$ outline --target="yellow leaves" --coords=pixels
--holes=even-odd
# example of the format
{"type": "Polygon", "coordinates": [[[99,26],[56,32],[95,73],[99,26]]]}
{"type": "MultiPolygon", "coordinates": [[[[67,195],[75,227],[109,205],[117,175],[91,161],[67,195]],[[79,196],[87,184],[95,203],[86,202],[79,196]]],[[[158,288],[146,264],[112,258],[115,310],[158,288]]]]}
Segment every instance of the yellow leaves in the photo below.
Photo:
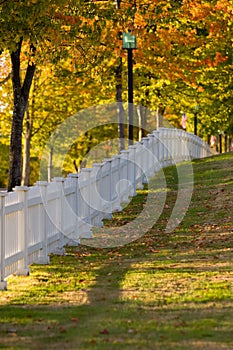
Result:
{"type": "Polygon", "coordinates": [[[36,4],[38,0],[28,0],[27,5],[30,6],[32,4],[36,4]]]}
{"type": "Polygon", "coordinates": [[[69,25],[64,25],[60,27],[62,28],[60,29],[62,29],[66,32],[70,32],[71,28],[71,26],[69,25]]]}
{"type": "Polygon", "coordinates": [[[137,12],[135,15],[134,22],[134,27],[137,29],[144,29],[146,25],[145,17],[141,14],[137,12]]]}
{"type": "Polygon", "coordinates": [[[9,54],[5,53],[4,52],[1,56],[0,54],[0,79],[4,79],[9,75],[11,71],[10,60],[9,54]]]}
{"type": "Polygon", "coordinates": [[[165,57],[160,56],[160,57],[157,58],[157,61],[160,63],[162,63],[166,61],[165,57]]]}

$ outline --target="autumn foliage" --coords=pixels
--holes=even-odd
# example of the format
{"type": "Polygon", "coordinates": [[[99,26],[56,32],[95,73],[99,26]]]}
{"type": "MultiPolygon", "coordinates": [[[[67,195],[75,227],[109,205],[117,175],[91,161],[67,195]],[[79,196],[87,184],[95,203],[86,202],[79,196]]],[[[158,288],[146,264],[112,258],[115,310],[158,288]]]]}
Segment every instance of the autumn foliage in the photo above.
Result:
{"type": "Polygon", "coordinates": [[[233,135],[232,107],[232,63],[233,59],[232,44],[232,20],[233,6],[231,1],[219,0],[212,1],[202,0],[165,1],[161,0],[147,1],[143,0],[115,1],[54,0],[49,2],[33,0],[22,1],[10,0],[6,1],[2,0],[0,4],[0,55],[1,134],[5,137],[2,142],[9,144],[9,127],[11,123],[10,142],[11,171],[14,163],[18,175],[12,174],[14,181],[10,183],[9,189],[20,183],[21,173],[22,135],[30,135],[31,155],[38,156],[45,141],[59,123],[76,111],[96,104],[112,102],[116,100],[116,86],[121,88],[123,102],[127,100],[127,52],[122,49],[122,33],[130,31],[137,36],[137,48],[134,52],[134,102],[153,110],[159,109],[179,127],[182,112],[186,112],[188,119],[188,130],[193,131],[194,106],[199,105],[198,120],[198,134],[208,140],[211,134],[217,134],[218,129],[229,137],[233,135]],[[121,80],[119,86],[119,69],[117,77],[117,67],[121,69],[121,80]]]}

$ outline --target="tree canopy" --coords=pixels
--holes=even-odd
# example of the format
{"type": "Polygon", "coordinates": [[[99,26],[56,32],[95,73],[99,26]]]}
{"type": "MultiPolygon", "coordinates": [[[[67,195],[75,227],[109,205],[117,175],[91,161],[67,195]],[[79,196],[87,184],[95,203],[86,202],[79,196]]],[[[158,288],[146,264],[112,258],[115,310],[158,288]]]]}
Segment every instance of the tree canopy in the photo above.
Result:
{"type": "Polygon", "coordinates": [[[193,132],[193,120],[196,106],[198,106],[198,134],[205,138],[220,131],[232,136],[233,132],[232,75],[233,63],[232,40],[233,4],[231,0],[185,0],[181,1],[145,0],[114,1],[56,0],[47,1],[43,0],[0,0],[0,94],[1,98],[0,107],[2,143],[8,144],[10,135],[10,163],[9,190],[21,183],[22,134],[29,135],[32,155],[38,156],[46,141],[58,124],[78,110],[97,104],[116,101],[117,69],[122,68],[123,101],[127,101],[127,82],[126,53],[122,48],[122,33],[131,30],[137,37],[137,48],[134,52],[134,87],[135,103],[154,110],[159,108],[178,128],[182,112],[188,115],[188,130],[193,132]]]}

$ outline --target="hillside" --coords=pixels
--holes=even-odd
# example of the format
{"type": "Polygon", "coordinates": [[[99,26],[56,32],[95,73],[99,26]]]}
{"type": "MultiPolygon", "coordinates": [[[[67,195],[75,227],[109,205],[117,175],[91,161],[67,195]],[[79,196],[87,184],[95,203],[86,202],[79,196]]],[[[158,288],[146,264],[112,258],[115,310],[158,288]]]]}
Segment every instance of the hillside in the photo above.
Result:
{"type": "MultiPolygon", "coordinates": [[[[30,277],[10,277],[8,281],[8,290],[0,293],[0,347],[4,349],[55,349],[59,348],[84,350],[89,349],[166,350],[233,349],[233,209],[233,153],[192,161],[193,177],[187,172],[186,185],[193,181],[192,199],[181,223],[170,232],[166,228],[177,198],[179,172],[178,168],[186,166],[169,167],[164,170],[166,181],[166,202],[159,218],[152,227],[145,221],[144,226],[148,225],[148,231],[138,239],[121,247],[107,248],[96,248],[83,245],[68,248],[65,256],[51,256],[51,264],[46,266],[32,265],[30,277]]],[[[105,227],[118,227],[136,218],[145,206],[149,197],[150,185],[142,190],[121,213],[117,213],[112,220],[105,222],[105,227]]],[[[158,175],[153,181],[158,182],[158,175]]]]}

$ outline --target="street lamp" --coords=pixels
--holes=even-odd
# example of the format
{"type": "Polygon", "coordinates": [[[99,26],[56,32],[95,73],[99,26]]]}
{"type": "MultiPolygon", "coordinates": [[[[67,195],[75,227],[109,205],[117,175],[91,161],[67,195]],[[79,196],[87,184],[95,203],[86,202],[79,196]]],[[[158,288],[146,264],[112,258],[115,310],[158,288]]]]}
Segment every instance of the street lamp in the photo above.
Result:
{"type": "Polygon", "coordinates": [[[197,135],[197,125],[198,121],[197,117],[199,109],[199,107],[200,106],[196,105],[194,111],[194,134],[197,135]]]}
{"type": "Polygon", "coordinates": [[[129,33],[123,33],[123,49],[127,49],[128,57],[128,133],[129,145],[133,145],[133,50],[137,48],[136,41],[136,36],[131,34],[131,32],[127,32],[129,33]]]}

